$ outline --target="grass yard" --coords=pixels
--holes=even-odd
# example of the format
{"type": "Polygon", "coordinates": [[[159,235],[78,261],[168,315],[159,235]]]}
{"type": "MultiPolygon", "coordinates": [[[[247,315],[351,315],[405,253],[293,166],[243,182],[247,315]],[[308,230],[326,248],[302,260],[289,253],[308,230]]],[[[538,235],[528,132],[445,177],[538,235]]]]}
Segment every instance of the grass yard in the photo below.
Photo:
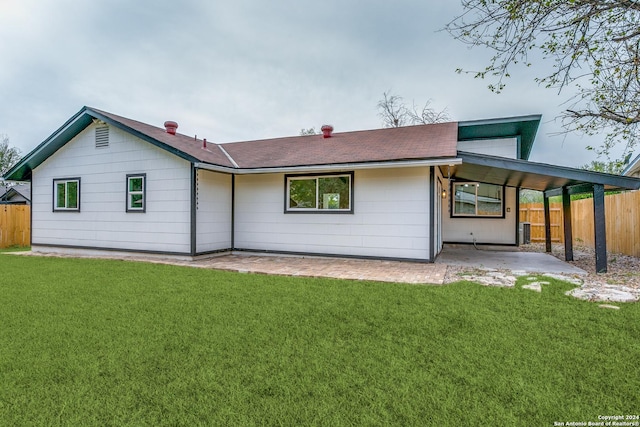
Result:
{"type": "Polygon", "coordinates": [[[541,294],[521,289],[489,288],[463,281],[447,286],[427,286],[238,274],[192,268],[121,261],[30,257],[0,254],[0,425],[102,426],[109,425],[323,425],[552,426],[556,422],[598,421],[598,415],[637,414],[640,410],[640,304],[622,304],[622,310],[609,310],[563,295],[572,286],[554,280],[541,294]]]}
{"type": "Polygon", "coordinates": [[[14,245],[7,248],[0,248],[0,253],[5,252],[16,252],[27,251],[31,250],[31,248],[27,246],[27,247],[16,245],[14,245]]]}

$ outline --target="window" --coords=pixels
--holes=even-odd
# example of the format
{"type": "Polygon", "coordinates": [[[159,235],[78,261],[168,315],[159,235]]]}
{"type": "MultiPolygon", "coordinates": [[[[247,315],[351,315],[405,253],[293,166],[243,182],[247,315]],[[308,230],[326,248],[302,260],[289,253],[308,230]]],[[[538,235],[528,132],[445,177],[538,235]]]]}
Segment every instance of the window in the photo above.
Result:
{"type": "Polygon", "coordinates": [[[496,185],[471,182],[466,182],[462,183],[453,183],[454,205],[452,215],[457,216],[500,217],[504,217],[503,200],[503,187],[496,185]]]}
{"type": "Polygon", "coordinates": [[[146,174],[137,174],[133,175],[127,175],[127,199],[126,212],[145,212],[146,206],[145,200],[146,180],[146,174]]]}
{"type": "Polygon", "coordinates": [[[80,178],[68,178],[64,179],[53,179],[53,211],[80,211],[80,178]]]}
{"type": "Polygon", "coordinates": [[[319,212],[352,213],[352,189],[353,173],[341,174],[309,176],[286,176],[286,201],[285,212],[319,212]]]}

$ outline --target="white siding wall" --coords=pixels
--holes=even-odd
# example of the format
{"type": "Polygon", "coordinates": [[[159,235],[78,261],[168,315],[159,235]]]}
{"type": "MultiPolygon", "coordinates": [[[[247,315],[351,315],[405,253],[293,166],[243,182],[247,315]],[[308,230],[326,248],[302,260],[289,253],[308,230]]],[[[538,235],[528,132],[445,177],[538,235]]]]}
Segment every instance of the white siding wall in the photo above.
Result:
{"type": "Polygon", "coordinates": [[[442,213],[442,230],[444,242],[457,243],[472,243],[475,236],[476,243],[501,244],[516,244],[516,196],[517,192],[515,188],[505,187],[505,218],[451,218],[450,212],[451,208],[450,202],[451,188],[444,179],[447,190],[447,199],[443,200],[442,213]]]}
{"type": "Polygon", "coordinates": [[[504,139],[491,139],[483,140],[461,141],[458,142],[458,151],[459,151],[505,157],[515,159],[517,158],[517,138],[506,138],[504,139]]]}
{"type": "Polygon", "coordinates": [[[197,252],[205,252],[231,248],[231,204],[232,200],[231,187],[231,175],[199,170],[197,180],[197,252]]]}
{"type": "Polygon", "coordinates": [[[114,127],[109,127],[109,148],[95,148],[94,126],[90,126],[33,171],[33,226],[32,235],[34,245],[42,244],[79,246],[103,248],[188,253],[190,249],[190,164],[183,160],[114,127]],[[81,177],[81,212],[53,212],[53,178],[81,177]],[[146,213],[126,213],[126,175],[132,173],[146,173],[146,213]]]}
{"type": "Polygon", "coordinates": [[[241,249],[284,251],[310,253],[418,259],[429,259],[429,169],[425,167],[415,168],[367,170],[356,171],[354,178],[354,214],[318,214],[284,213],[285,182],[283,174],[236,176],[236,200],[235,247],[241,249]]]}

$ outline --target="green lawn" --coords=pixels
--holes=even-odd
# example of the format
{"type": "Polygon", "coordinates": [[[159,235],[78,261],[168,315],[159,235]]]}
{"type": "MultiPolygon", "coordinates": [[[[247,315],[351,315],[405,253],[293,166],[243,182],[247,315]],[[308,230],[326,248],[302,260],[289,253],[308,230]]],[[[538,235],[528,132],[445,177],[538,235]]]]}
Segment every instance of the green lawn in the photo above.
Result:
{"type": "Polygon", "coordinates": [[[0,425],[104,426],[109,425],[323,425],[552,426],[554,422],[597,421],[599,415],[632,414],[640,412],[640,304],[621,304],[622,310],[609,310],[563,295],[572,286],[554,280],[541,294],[521,289],[489,288],[465,281],[443,287],[237,274],[200,269],[121,261],[28,257],[0,254],[0,425]]]}
{"type": "Polygon", "coordinates": [[[29,247],[25,247],[17,245],[14,245],[7,248],[0,248],[0,253],[5,252],[15,252],[28,251],[32,249],[29,247]]]}

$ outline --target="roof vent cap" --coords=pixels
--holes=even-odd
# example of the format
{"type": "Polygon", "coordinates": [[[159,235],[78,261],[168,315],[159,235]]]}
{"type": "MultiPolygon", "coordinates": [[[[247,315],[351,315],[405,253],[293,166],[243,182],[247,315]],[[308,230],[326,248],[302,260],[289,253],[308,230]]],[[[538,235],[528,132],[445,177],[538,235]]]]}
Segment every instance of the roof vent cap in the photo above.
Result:
{"type": "Polygon", "coordinates": [[[334,129],[333,126],[329,125],[323,125],[321,128],[321,130],[323,134],[323,138],[328,138],[332,137],[332,133],[334,129]]]}
{"type": "Polygon", "coordinates": [[[176,133],[176,129],[178,128],[178,124],[174,121],[165,121],[164,124],[167,134],[168,133],[172,135],[175,135],[176,133]]]}

